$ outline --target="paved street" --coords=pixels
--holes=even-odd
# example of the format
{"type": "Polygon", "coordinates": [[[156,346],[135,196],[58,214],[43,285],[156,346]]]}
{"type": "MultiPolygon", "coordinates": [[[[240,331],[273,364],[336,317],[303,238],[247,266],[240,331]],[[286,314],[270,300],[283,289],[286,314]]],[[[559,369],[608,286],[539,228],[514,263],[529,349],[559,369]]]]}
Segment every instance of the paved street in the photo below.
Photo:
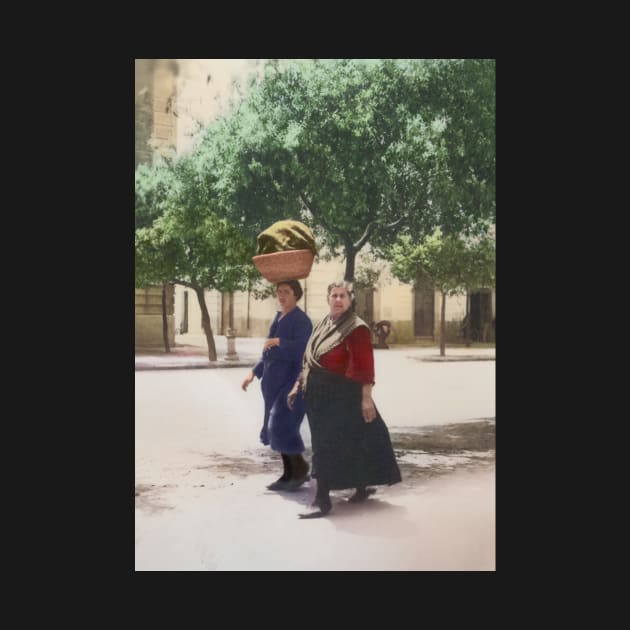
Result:
{"type": "MultiPolygon", "coordinates": [[[[391,431],[405,483],[382,489],[362,506],[344,502],[349,490],[333,493],[333,511],[327,519],[300,522],[296,514],[312,500],[315,481],[295,493],[272,493],[264,487],[278,476],[279,457],[257,441],[264,409],[257,381],[244,393],[239,386],[249,368],[136,371],[136,570],[494,570],[494,470],[495,360],[436,362],[422,360],[437,352],[436,348],[401,348],[375,351],[376,374],[375,401],[391,431]],[[426,435],[446,427],[439,440],[456,439],[457,428],[478,426],[492,428],[492,444],[471,441],[447,452],[437,443],[433,451],[429,436],[415,451],[400,451],[403,437],[426,435]]],[[[244,355],[256,357],[256,339],[240,345],[244,355]]],[[[446,354],[479,354],[481,350],[448,349],[446,354]]],[[[306,418],[301,428],[307,446],[311,447],[306,418]]]]}

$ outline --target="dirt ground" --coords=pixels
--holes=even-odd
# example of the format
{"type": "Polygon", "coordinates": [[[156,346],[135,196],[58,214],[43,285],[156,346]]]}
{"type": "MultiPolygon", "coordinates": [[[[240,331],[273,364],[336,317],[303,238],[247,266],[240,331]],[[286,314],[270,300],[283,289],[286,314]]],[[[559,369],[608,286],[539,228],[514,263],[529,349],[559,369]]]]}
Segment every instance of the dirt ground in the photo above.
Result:
{"type": "Polygon", "coordinates": [[[391,437],[403,480],[402,486],[408,488],[426,479],[462,470],[475,470],[495,466],[495,420],[491,418],[477,421],[415,428],[402,432],[392,432],[391,437]],[[417,464],[423,458],[422,465],[417,464]]]}
{"type": "MultiPolygon", "coordinates": [[[[464,422],[390,431],[391,437],[403,480],[397,487],[403,491],[432,478],[463,470],[476,470],[495,466],[495,422],[494,417],[470,422],[464,422]]],[[[231,475],[240,478],[262,473],[275,473],[279,470],[278,454],[262,446],[256,449],[244,451],[242,456],[235,457],[213,452],[203,453],[206,463],[194,467],[198,471],[206,470],[212,474],[207,481],[210,486],[213,478],[228,485],[231,475]]],[[[136,507],[152,512],[157,512],[170,507],[160,501],[161,490],[170,486],[138,484],[135,489],[136,507]]],[[[308,448],[304,454],[308,462],[311,457],[311,452],[308,448]]]]}

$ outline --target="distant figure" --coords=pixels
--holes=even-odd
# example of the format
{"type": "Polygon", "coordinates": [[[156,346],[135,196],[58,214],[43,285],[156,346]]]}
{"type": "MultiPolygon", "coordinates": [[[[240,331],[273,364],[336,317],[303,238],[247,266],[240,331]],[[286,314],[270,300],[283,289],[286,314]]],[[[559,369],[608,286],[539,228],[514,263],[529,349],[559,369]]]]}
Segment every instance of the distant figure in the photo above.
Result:
{"type": "Polygon", "coordinates": [[[461,330],[461,334],[464,340],[467,347],[471,346],[471,330],[470,317],[468,313],[467,313],[462,320],[460,330],[461,330]]]}
{"type": "Polygon", "coordinates": [[[387,320],[382,320],[372,325],[372,329],[378,338],[378,343],[374,345],[375,348],[384,349],[388,349],[389,347],[386,342],[386,339],[389,335],[391,331],[391,322],[387,320]]]}

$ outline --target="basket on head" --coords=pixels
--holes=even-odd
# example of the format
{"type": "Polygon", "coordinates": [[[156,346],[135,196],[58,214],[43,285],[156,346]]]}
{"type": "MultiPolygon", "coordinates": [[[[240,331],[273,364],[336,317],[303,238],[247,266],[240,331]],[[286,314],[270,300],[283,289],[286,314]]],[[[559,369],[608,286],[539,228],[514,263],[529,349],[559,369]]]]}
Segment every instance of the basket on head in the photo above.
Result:
{"type": "Polygon", "coordinates": [[[285,280],[302,279],[307,278],[310,273],[314,259],[314,255],[312,251],[308,249],[301,249],[297,250],[289,250],[255,256],[252,259],[255,265],[263,277],[270,282],[275,283],[285,280]]]}
{"type": "Polygon", "coordinates": [[[257,254],[261,255],[291,250],[301,250],[306,249],[310,250],[317,256],[317,250],[312,230],[306,225],[298,221],[292,220],[282,220],[275,223],[259,234],[257,238],[258,246],[257,254]]]}

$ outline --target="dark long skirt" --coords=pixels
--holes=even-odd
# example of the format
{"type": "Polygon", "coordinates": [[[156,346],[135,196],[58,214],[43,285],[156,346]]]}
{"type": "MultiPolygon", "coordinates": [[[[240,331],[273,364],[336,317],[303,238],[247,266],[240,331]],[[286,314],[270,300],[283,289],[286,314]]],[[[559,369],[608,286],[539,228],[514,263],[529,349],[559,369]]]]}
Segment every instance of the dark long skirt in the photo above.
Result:
{"type": "Polygon", "coordinates": [[[361,404],[362,394],[361,384],[331,372],[312,369],[309,374],[306,393],[306,411],[311,432],[313,454],[312,459],[312,475],[332,490],[374,485],[392,485],[402,480],[386,425],[377,410],[377,417],[370,423],[366,423],[362,416],[361,404]]]}

